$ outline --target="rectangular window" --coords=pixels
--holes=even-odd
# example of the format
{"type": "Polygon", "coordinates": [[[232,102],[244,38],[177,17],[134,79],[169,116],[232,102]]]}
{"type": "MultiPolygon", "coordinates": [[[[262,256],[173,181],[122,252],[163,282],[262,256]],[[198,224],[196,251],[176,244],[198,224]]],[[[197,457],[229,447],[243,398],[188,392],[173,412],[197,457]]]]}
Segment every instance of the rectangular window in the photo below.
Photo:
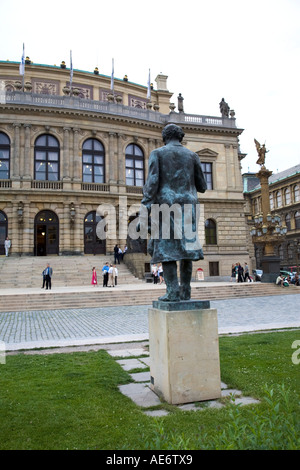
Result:
{"type": "Polygon", "coordinates": [[[219,262],[209,262],[209,276],[219,276],[219,262]]]}
{"type": "Polygon", "coordinates": [[[212,190],[213,188],[213,182],[212,167],[212,163],[202,162],[201,164],[202,170],[206,179],[207,185],[207,189],[212,190]]]}

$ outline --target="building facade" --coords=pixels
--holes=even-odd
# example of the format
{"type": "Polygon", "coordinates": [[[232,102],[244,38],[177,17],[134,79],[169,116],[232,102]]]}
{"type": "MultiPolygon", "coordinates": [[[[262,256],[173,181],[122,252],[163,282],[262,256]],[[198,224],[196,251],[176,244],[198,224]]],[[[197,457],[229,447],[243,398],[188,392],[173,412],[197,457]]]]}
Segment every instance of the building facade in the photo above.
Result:
{"type": "Polygon", "coordinates": [[[180,125],[185,133],[183,144],[199,155],[208,183],[208,191],[200,196],[201,212],[199,233],[206,259],[198,263],[206,276],[230,276],[232,263],[249,261],[247,226],[245,222],[243,188],[240,164],[239,137],[243,130],[237,128],[234,114],[218,117],[185,114],[181,94],[178,98],[178,111],[171,100],[172,95],[167,86],[167,77],[161,74],[156,77],[156,88],[151,86],[151,99],[147,98],[147,87],[130,82],[126,76],[122,79],[115,79],[113,93],[111,89],[111,78],[101,74],[95,69],[93,73],[74,70],[71,90],[70,85],[70,72],[63,63],[58,67],[37,65],[26,59],[24,82],[20,80],[18,63],[0,61],[0,249],[3,255],[3,241],[7,235],[12,241],[11,255],[111,254],[116,243],[123,247],[128,241],[128,223],[136,216],[142,196],[142,188],[147,176],[149,154],[153,149],[163,145],[161,134],[163,127],[170,122],[180,125]],[[110,234],[106,239],[98,238],[99,221],[110,234]],[[110,209],[110,214],[106,215],[105,208],[110,209]]]}
{"type": "MultiPolygon", "coordinates": [[[[277,214],[281,218],[281,223],[287,227],[287,233],[285,239],[275,247],[275,254],[280,257],[280,265],[281,269],[289,270],[293,267],[299,266],[300,256],[300,165],[297,165],[282,172],[271,175],[269,179],[269,191],[271,215],[277,214]]],[[[255,174],[244,174],[243,176],[246,205],[246,215],[249,231],[253,223],[254,216],[261,213],[261,190],[259,180],[255,174]]],[[[257,268],[260,268],[263,255],[262,247],[253,246],[249,235],[249,251],[254,265],[256,262],[257,268]]]]}

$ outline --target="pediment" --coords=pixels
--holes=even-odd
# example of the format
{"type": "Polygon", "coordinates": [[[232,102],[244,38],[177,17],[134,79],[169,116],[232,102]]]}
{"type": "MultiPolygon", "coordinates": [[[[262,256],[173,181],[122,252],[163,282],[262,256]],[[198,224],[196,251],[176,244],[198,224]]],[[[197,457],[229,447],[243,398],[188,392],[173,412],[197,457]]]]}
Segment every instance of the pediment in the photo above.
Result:
{"type": "Polygon", "coordinates": [[[200,157],[205,157],[216,158],[218,157],[218,153],[208,148],[207,148],[200,150],[196,152],[199,156],[200,157]]]}

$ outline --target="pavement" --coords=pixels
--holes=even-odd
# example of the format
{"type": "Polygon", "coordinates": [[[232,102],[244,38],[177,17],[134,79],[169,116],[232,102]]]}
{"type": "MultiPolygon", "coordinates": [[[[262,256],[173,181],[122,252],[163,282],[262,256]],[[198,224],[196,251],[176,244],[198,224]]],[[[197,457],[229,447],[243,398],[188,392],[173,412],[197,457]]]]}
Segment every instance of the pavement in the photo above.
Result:
{"type": "MultiPolygon", "coordinates": [[[[148,340],[148,310],[152,305],[132,305],[134,306],[70,309],[28,311],[6,312],[0,313],[0,345],[7,351],[30,350],[28,349],[109,344],[116,343],[124,343],[148,340]]],[[[275,329],[300,328],[300,319],[299,294],[271,296],[210,301],[211,308],[216,308],[218,313],[218,327],[220,335],[229,334],[236,334],[254,331],[262,331],[275,329]]],[[[0,295],[9,292],[13,295],[25,292],[18,289],[0,289],[0,295]]],[[[61,290],[76,291],[74,287],[67,287],[61,290]]],[[[129,290],[132,286],[121,286],[129,290]]],[[[30,289],[27,289],[26,293],[30,293],[30,289]]],[[[87,289],[91,289],[90,285],[87,289]]]]}

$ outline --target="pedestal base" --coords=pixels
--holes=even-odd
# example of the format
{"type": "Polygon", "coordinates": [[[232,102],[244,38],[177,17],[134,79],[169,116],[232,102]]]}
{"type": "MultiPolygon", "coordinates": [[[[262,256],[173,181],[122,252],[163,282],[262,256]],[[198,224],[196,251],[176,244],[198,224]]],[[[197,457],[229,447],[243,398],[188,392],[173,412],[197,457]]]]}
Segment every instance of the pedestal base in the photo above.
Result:
{"type": "Polygon", "coordinates": [[[280,258],[276,256],[264,256],[261,263],[263,273],[261,281],[263,282],[270,283],[275,283],[277,278],[280,273],[280,258]]]}
{"type": "Polygon", "coordinates": [[[210,304],[194,301],[186,302],[172,302],[172,306],[167,302],[153,302],[155,308],[162,304],[160,308],[149,309],[149,338],[151,387],[154,392],[170,404],[177,404],[221,398],[221,386],[217,314],[217,309],[199,308],[210,304]]]}

